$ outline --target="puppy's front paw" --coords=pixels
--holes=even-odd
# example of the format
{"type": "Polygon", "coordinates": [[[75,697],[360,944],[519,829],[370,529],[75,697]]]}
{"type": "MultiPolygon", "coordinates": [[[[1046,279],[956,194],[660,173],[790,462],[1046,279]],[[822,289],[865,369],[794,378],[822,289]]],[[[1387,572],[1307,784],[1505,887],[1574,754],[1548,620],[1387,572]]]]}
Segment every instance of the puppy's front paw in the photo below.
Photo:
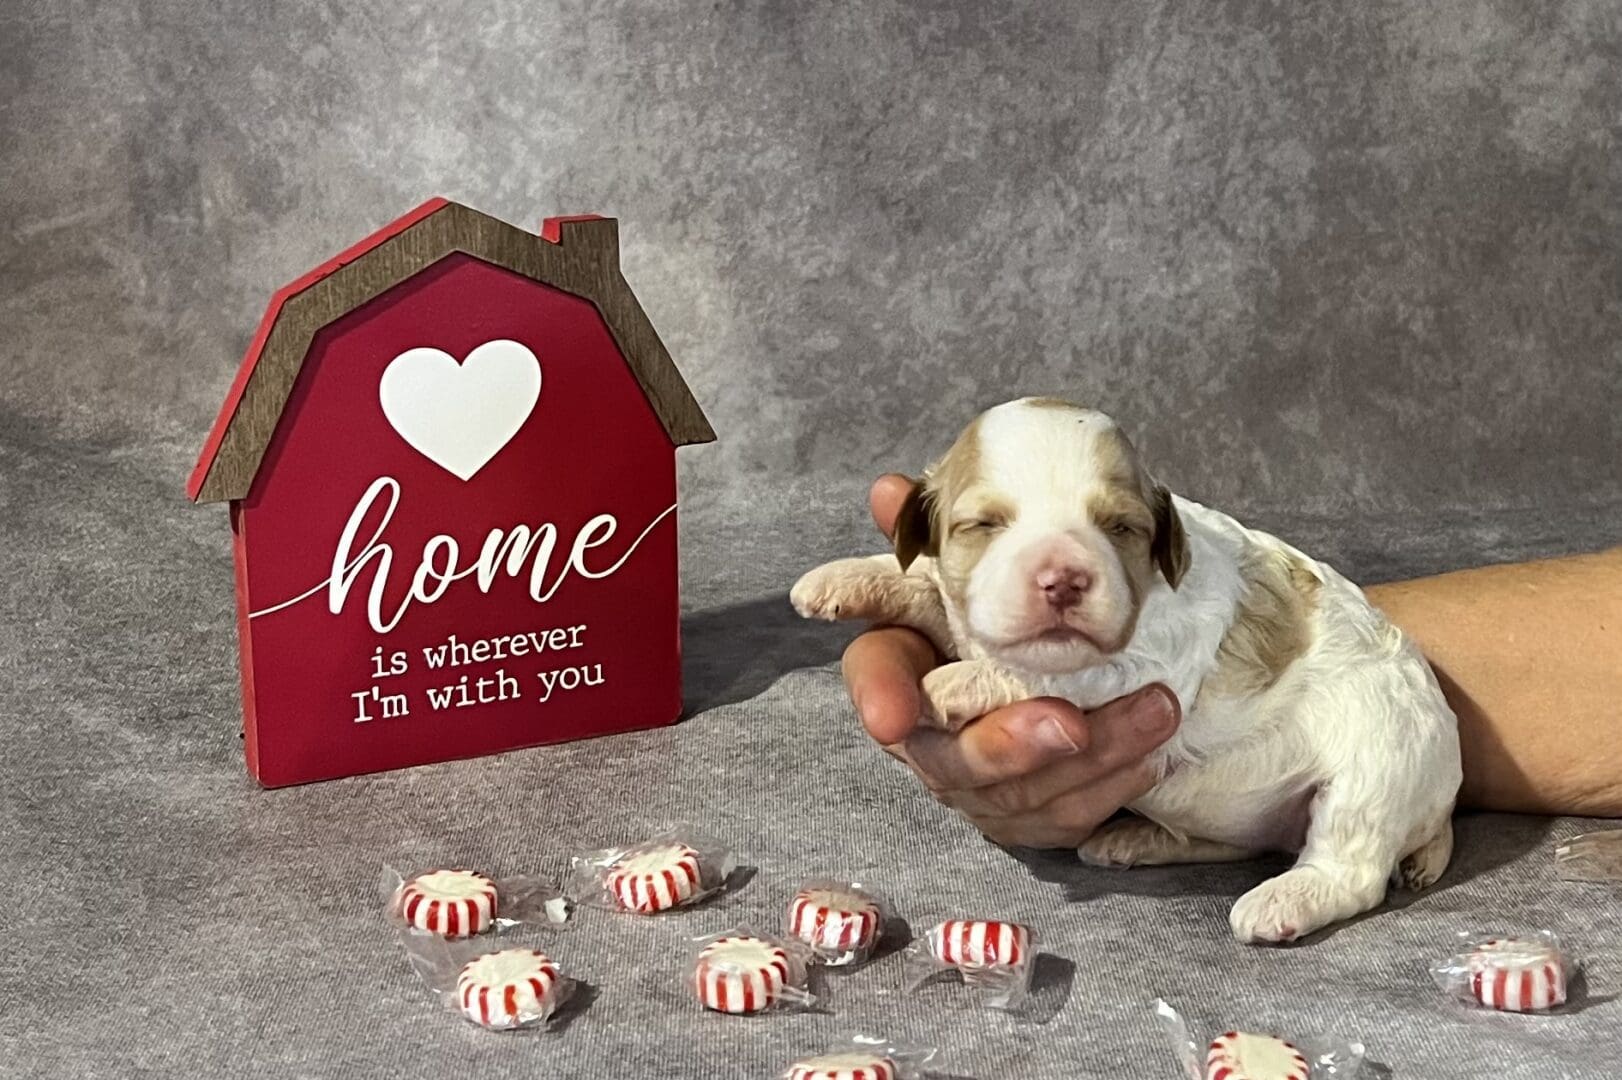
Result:
{"type": "Polygon", "coordinates": [[[928,672],[922,682],[925,710],[924,719],[933,726],[954,733],[971,721],[989,712],[1028,697],[1024,687],[1005,671],[982,659],[949,663],[928,672]]]}
{"type": "Polygon", "coordinates": [[[875,592],[874,573],[866,559],[844,559],[825,564],[806,573],[791,589],[789,600],[802,617],[827,620],[853,619],[871,617],[875,592]]]}

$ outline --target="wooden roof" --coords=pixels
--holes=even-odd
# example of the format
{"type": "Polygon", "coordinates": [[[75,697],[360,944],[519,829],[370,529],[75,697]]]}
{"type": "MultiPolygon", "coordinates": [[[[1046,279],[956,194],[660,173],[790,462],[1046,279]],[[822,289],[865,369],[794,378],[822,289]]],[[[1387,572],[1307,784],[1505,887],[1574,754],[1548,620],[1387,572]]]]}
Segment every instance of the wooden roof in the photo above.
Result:
{"type": "Polygon", "coordinates": [[[274,294],[186,486],[193,502],[216,502],[246,497],[317,331],[453,252],[461,252],[593,302],[649,402],[675,446],[713,441],[715,434],[620,271],[617,221],[593,216],[548,219],[538,235],[445,199],[436,197],[274,294]]]}

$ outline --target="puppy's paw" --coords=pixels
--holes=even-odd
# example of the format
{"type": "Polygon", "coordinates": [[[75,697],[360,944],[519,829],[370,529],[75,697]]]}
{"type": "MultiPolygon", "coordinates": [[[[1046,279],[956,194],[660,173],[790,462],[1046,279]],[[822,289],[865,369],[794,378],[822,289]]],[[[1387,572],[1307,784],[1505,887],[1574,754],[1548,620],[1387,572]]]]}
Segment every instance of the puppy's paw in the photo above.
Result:
{"type": "Polygon", "coordinates": [[[971,721],[987,713],[1030,696],[1022,685],[1002,668],[981,659],[944,664],[926,674],[922,682],[925,711],[924,718],[930,725],[954,733],[971,721]]]}
{"type": "Polygon", "coordinates": [[[1291,942],[1328,922],[1324,893],[1330,888],[1319,872],[1309,867],[1301,867],[1269,880],[1242,896],[1230,910],[1230,926],[1235,937],[1245,943],[1280,943],[1291,942]]]}
{"type": "Polygon", "coordinates": [[[833,620],[869,618],[874,615],[880,587],[876,581],[876,573],[868,559],[851,558],[827,563],[808,572],[791,588],[790,601],[800,615],[807,618],[833,620]]]}
{"type": "Polygon", "coordinates": [[[1292,942],[1324,927],[1369,909],[1379,903],[1381,896],[1361,897],[1336,877],[1318,867],[1308,865],[1295,867],[1283,874],[1263,883],[1241,897],[1230,911],[1230,926],[1236,938],[1244,943],[1273,944],[1292,942]]]}
{"type": "Polygon", "coordinates": [[[1402,859],[1396,875],[1397,884],[1406,889],[1416,891],[1427,889],[1440,879],[1450,862],[1453,844],[1452,826],[1450,820],[1426,843],[1402,859]]]}
{"type": "Polygon", "coordinates": [[[1077,850],[1078,856],[1084,863],[1105,868],[1124,868],[1134,866],[1158,866],[1190,863],[1235,861],[1252,857],[1253,851],[1221,842],[1176,834],[1152,821],[1133,817],[1108,822],[1095,831],[1077,850]]]}
{"type": "Polygon", "coordinates": [[[1078,857],[1086,864],[1107,868],[1125,868],[1151,861],[1153,855],[1160,851],[1169,835],[1161,827],[1150,821],[1134,818],[1127,818],[1104,824],[1077,848],[1078,857]]]}

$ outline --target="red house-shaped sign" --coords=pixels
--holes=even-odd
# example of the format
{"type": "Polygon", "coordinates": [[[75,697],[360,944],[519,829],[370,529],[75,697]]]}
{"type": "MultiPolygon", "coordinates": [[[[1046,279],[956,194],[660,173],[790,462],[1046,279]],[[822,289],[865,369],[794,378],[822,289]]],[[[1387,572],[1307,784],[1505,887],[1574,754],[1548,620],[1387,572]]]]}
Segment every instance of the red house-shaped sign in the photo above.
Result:
{"type": "Polygon", "coordinates": [[[275,294],[187,486],[193,501],[231,503],[247,765],[262,784],[277,786],[444,760],[673,722],[681,710],[675,447],[715,436],[619,270],[616,222],[596,217],[549,219],[538,236],[446,200],[433,200],[275,294]]]}

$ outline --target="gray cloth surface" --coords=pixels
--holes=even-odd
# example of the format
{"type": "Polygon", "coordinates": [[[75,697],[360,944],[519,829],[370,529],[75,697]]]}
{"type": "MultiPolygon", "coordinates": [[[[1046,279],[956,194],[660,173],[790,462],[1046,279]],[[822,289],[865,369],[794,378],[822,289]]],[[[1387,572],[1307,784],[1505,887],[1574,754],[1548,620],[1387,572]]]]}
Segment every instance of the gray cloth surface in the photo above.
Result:
{"type": "Polygon", "coordinates": [[[1391,1077],[1612,1078],[1619,1063],[1617,892],[1554,882],[1549,847],[1585,823],[1500,816],[1462,817],[1456,862],[1440,886],[1289,950],[1242,949],[1227,936],[1228,904],[1281,862],[1112,873],[987,845],[861,735],[834,666],[848,631],[798,623],[782,596],[796,573],[821,559],[876,547],[861,506],[866,479],[881,468],[917,469],[979,406],[1027,392],[1063,392],[1120,415],[1173,487],[1273,530],[1363,581],[1614,544],[1622,511],[1618,393],[1618,12],[1615,4],[975,4],[593,3],[61,3],[0,12],[0,841],[0,907],[10,949],[0,968],[0,1076],[771,1076],[790,1058],[864,1032],[942,1046],[941,1068],[959,1077],[1174,1077],[1144,1001],[1165,994],[1208,1030],[1237,1025],[1360,1036],[1391,1077]],[[185,506],[180,483],[272,289],[436,191],[517,221],[588,209],[621,216],[626,272],[723,438],[682,454],[687,721],[654,732],[267,793],[242,770],[225,514],[185,506]],[[569,850],[629,839],[681,818],[729,835],[755,877],[718,906],[651,923],[586,912],[553,951],[595,989],[556,1037],[490,1037],[433,1010],[378,918],[378,868],[449,861],[558,874],[569,850]],[[702,1015],[676,989],[690,937],[741,922],[774,925],[798,878],[852,874],[883,884],[914,926],[966,909],[1029,919],[1047,952],[1038,995],[1056,1009],[1041,1025],[975,1012],[951,992],[901,996],[895,956],[836,984],[832,1013],[742,1021],[702,1015]],[[1552,1019],[1466,1014],[1437,995],[1424,969],[1456,928],[1557,928],[1591,964],[1582,1007],[1552,1019]]]}

